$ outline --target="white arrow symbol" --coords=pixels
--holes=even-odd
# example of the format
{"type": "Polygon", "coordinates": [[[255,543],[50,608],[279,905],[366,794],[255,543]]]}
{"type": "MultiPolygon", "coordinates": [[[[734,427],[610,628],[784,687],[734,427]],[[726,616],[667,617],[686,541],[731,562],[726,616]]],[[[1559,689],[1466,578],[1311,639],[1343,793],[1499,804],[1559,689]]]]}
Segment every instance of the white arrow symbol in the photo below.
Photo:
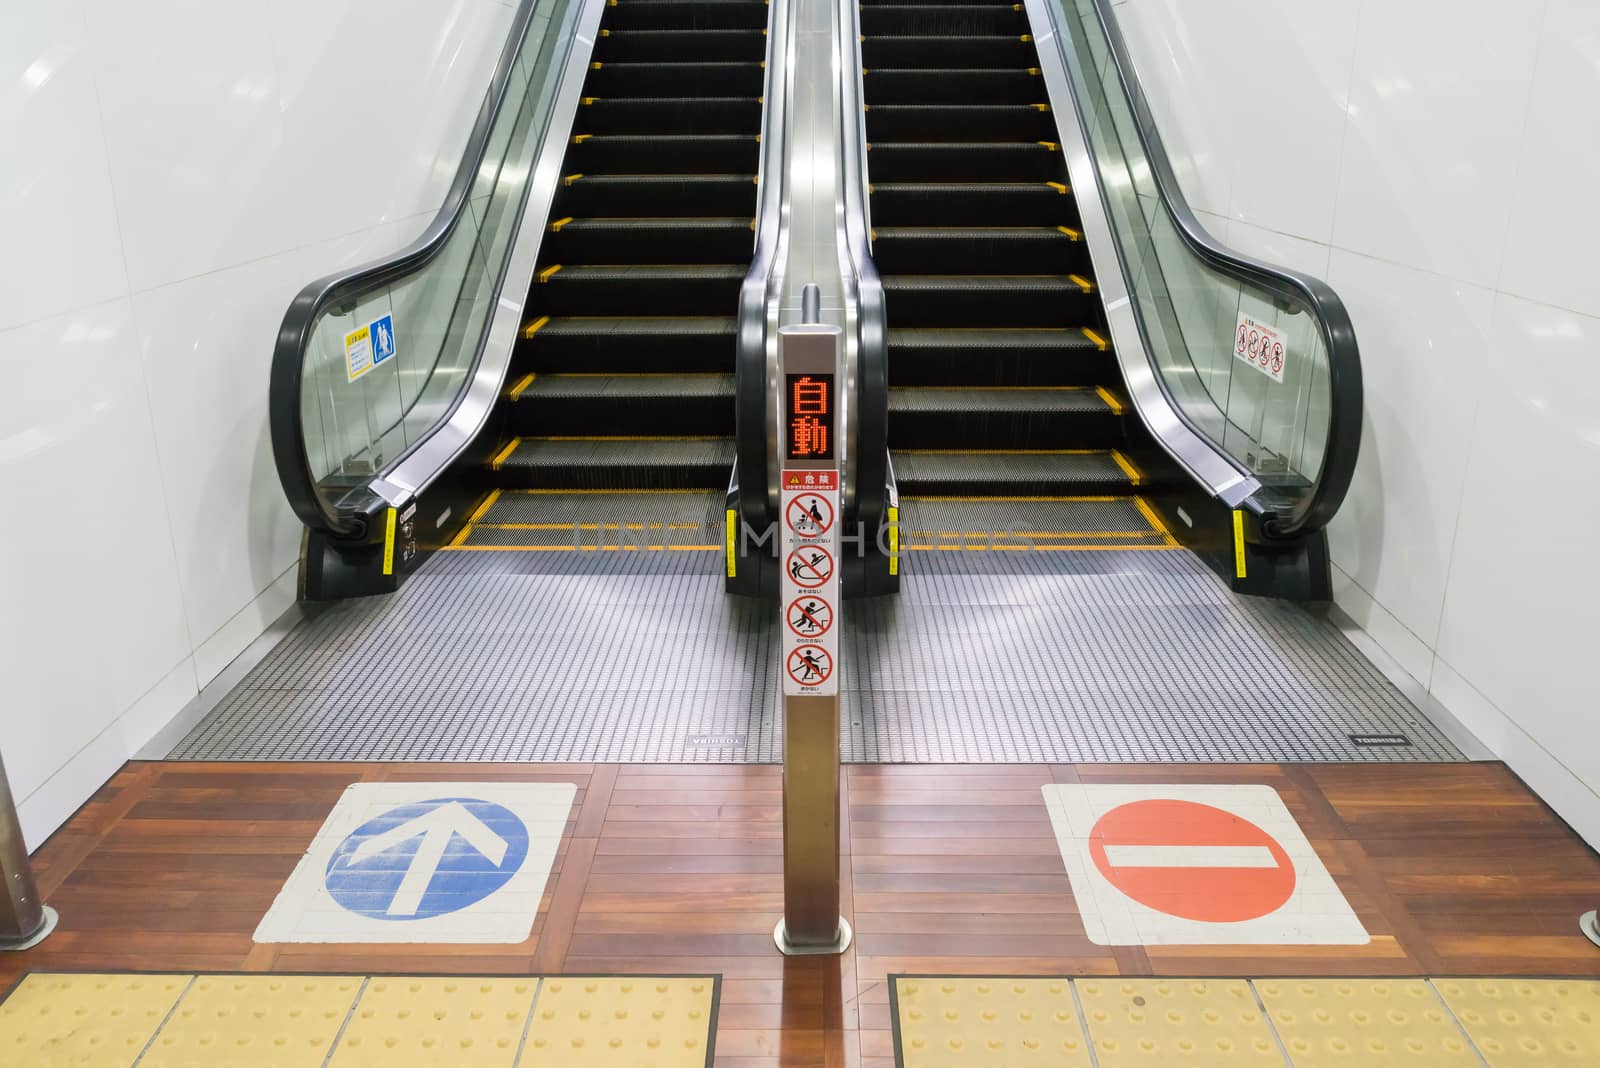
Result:
{"type": "Polygon", "coordinates": [[[499,867],[508,851],[508,843],[459,802],[452,801],[429,811],[385,832],[364,840],[349,854],[353,865],[422,835],[424,839],[411,859],[407,872],[386,911],[389,915],[404,916],[415,915],[453,835],[460,834],[472,848],[499,867]]]}

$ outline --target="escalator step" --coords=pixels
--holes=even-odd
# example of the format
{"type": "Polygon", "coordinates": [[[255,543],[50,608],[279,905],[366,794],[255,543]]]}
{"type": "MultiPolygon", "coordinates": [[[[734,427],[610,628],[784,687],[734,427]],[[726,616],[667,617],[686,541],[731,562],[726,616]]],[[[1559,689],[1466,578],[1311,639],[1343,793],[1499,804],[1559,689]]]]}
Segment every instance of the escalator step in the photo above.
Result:
{"type": "Polygon", "coordinates": [[[863,76],[864,99],[873,107],[896,104],[928,105],[942,103],[1030,104],[1048,98],[1037,68],[1005,67],[982,69],[955,69],[935,70],[898,67],[873,68],[869,66],[863,76]]]}
{"type": "MultiPolygon", "coordinates": [[[[975,6],[975,0],[862,0],[860,7],[863,11],[877,9],[905,6],[932,6],[936,5],[975,6]]],[[[992,6],[1009,8],[1017,0],[990,0],[992,6]]]]}
{"type": "Polygon", "coordinates": [[[510,432],[525,435],[564,436],[580,435],[596,427],[619,426],[641,435],[731,436],[734,432],[734,376],[730,374],[574,374],[540,375],[513,391],[510,432]]]}
{"type": "Polygon", "coordinates": [[[939,183],[897,182],[874,183],[871,188],[871,217],[876,226],[968,226],[1003,221],[1016,226],[1063,225],[1075,226],[1078,219],[1077,208],[1064,183],[1034,182],[1018,183],[939,183]]]}
{"type": "Polygon", "coordinates": [[[1136,487],[1123,458],[1109,450],[1092,450],[974,453],[939,450],[897,450],[891,455],[899,493],[903,495],[968,495],[972,496],[1109,494],[1116,495],[1132,492],[1136,487]]]}
{"type": "Polygon", "coordinates": [[[571,218],[552,223],[541,255],[550,262],[574,265],[590,263],[605,264],[728,264],[750,259],[754,236],[751,218],[668,218],[571,218]]]}
{"type": "Polygon", "coordinates": [[[761,61],[766,53],[766,35],[764,29],[719,29],[715,30],[677,29],[653,30],[622,30],[610,32],[604,30],[594,49],[595,60],[605,64],[616,62],[672,62],[690,56],[709,61],[761,61]]]}
{"type": "Polygon", "coordinates": [[[605,25],[612,30],[677,29],[760,29],[767,27],[768,7],[760,0],[619,0],[607,14],[605,25]]]}
{"type": "Polygon", "coordinates": [[[702,316],[731,315],[737,311],[739,290],[748,267],[743,265],[551,265],[560,269],[542,268],[530,301],[541,316],[603,316],[626,310],[631,316],[702,316]]]}
{"type": "Polygon", "coordinates": [[[731,314],[720,317],[571,317],[546,319],[519,340],[514,375],[568,373],[643,373],[672,371],[684,374],[730,372],[734,369],[738,328],[731,314]]]}
{"type": "Polygon", "coordinates": [[[868,35],[956,35],[967,36],[1021,34],[1028,32],[1028,19],[1020,4],[1006,3],[972,3],[911,3],[863,6],[861,13],[861,33],[868,35]]]}
{"type": "Polygon", "coordinates": [[[1033,42],[1025,33],[955,37],[938,35],[868,36],[862,44],[862,65],[867,68],[887,67],[938,71],[942,74],[952,68],[992,68],[1003,67],[1026,68],[1037,62],[1033,42]]]}
{"type": "Polygon", "coordinates": [[[580,133],[603,134],[743,134],[760,128],[762,105],[757,97],[678,97],[651,98],[629,97],[585,97],[577,116],[575,130],[580,133]]]}
{"type": "Polygon", "coordinates": [[[944,386],[890,389],[889,393],[889,444],[893,449],[942,448],[957,442],[972,450],[1099,448],[1121,445],[1124,431],[1120,403],[1114,406],[1097,390],[1080,387],[969,388],[944,386]]]}
{"type": "Polygon", "coordinates": [[[872,253],[880,271],[886,274],[983,274],[1000,271],[1023,274],[1081,275],[1091,268],[1080,232],[1064,227],[1011,227],[999,226],[960,228],[874,227],[872,253]]]}
{"type": "Polygon", "coordinates": [[[718,97],[761,96],[765,74],[758,58],[749,61],[605,63],[591,70],[584,89],[585,94],[603,97],[699,96],[718,97]]]}
{"type": "Polygon", "coordinates": [[[888,330],[889,380],[891,387],[944,385],[957,382],[978,385],[1092,385],[1115,380],[1112,355],[1078,328],[1029,330],[893,329],[888,330]]]}
{"type": "Polygon", "coordinates": [[[1007,328],[1080,327],[1097,321],[1098,297],[1064,277],[1036,276],[986,276],[886,275],[883,279],[889,324],[914,324],[920,327],[1002,327],[1007,328]]]}
{"type": "Polygon", "coordinates": [[[673,437],[587,437],[579,438],[515,438],[491,464],[496,485],[508,488],[621,489],[726,488],[732,467],[735,447],[732,438],[701,439],[673,437]]]}
{"type": "Polygon", "coordinates": [[[943,104],[921,105],[892,104],[869,106],[866,115],[867,140],[871,142],[907,141],[922,142],[956,141],[973,143],[995,141],[1035,142],[1055,139],[1054,118],[1045,107],[1035,104],[943,104]]]}
{"type": "Polygon", "coordinates": [[[926,143],[892,142],[880,144],[869,143],[867,160],[871,181],[899,182],[923,179],[950,182],[1013,182],[1061,180],[1062,163],[1058,144],[1046,141],[1021,143],[926,143]]]}
{"type": "Polygon", "coordinates": [[[577,135],[569,147],[563,168],[566,173],[653,174],[723,174],[754,173],[758,170],[759,138],[753,133],[748,135],[577,135]]]}
{"type": "Polygon", "coordinates": [[[552,211],[553,217],[601,217],[611,212],[637,210],[643,205],[656,216],[701,217],[727,213],[750,219],[755,216],[758,191],[754,175],[588,175],[578,174],[565,177],[552,211]]]}

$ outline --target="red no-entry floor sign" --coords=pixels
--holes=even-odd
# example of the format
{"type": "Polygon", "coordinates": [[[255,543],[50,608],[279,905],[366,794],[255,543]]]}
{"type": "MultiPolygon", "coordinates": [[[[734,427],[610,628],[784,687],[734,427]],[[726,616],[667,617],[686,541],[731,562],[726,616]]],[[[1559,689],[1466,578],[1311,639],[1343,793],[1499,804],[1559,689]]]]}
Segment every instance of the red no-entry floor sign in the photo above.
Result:
{"type": "Polygon", "coordinates": [[[1364,944],[1370,941],[1365,929],[1276,791],[1265,785],[1060,784],[1043,787],[1045,799],[1087,935],[1097,945],[1364,944]]]}
{"type": "Polygon", "coordinates": [[[1212,922],[1235,922],[1259,918],[1277,910],[1289,900],[1296,883],[1295,867],[1282,846],[1261,828],[1237,815],[1203,804],[1178,800],[1156,799],[1122,805],[1101,816],[1090,833],[1089,850],[1097,869],[1112,885],[1137,902],[1179,918],[1212,922]]]}

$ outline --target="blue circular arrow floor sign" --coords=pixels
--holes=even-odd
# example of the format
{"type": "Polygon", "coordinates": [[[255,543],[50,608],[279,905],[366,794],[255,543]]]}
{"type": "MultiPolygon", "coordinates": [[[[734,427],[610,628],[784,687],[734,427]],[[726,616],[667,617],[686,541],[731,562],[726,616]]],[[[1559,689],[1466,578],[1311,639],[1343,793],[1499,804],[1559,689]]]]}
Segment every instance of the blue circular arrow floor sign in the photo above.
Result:
{"type": "Polygon", "coordinates": [[[327,891],[342,908],[364,916],[389,921],[419,920],[459,911],[484,899],[503,887],[522,866],[529,853],[529,831],[517,814],[498,804],[466,797],[449,797],[398,806],[358,827],[335,848],[324,875],[327,891]]]}

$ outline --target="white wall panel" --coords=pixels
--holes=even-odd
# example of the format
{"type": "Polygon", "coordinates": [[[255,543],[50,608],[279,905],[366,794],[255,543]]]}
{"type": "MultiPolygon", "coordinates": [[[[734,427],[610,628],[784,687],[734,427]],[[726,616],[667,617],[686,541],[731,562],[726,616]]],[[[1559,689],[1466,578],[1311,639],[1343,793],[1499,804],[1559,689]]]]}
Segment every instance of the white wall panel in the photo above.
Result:
{"type": "Polygon", "coordinates": [[[127,300],[118,300],[0,333],[0,448],[0,495],[14,519],[5,526],[5,566],[0,570],[0,673],[5,695],[0,704],[0,732],[13,791],[24,798],[189,654],[189,638],[178,594],[177,574],[134,327],[127,300]]]}
{"type": "Polygon", "coordinates": [[[1347,304],[1361,345],[1366,401],[1360,459],[1352,488],[1332,530],[1333,558],[1353,579],[1431,649],[1436,639],[1478,399],[1478,385],[1486,358],[1493,292],[1335,249],[1327,279],[1347,304]]]}
{"type": "Polygon", "coordinates": [[[1600,5],[1590,0],[1552,0],[1536,63],[1532,98],[1526,114],[1526,131],[1517,155],[1518,179],[1511,202],[1510,224],[1499,286],[1510,293],[1600,317],[1600,290],[1593,253],[1594,237],[1600,233],[1600,136],[1596,136],[1597,112],[1600,108],[1600,5]]]}
{"type": "Polygon", "coordinates": [[[1513,10],[1487,0],[1407,0],[1363,5],[1355,59],[1334,237],[1336,245],[1377,258],[1442,273],[1487,287],[1496,285],[1505,239],[1545,0],[1525,0],[1513,10]]]}
{"type": "Polygon", "coordinates": [[[1231,0],[1201,5],[1162,0],[1128,0],[1117,8],[1152,98],[1187,102],[1161,129],[1175,157],[1219,173],[1181,176],[1191,197],[1209,201],[1225,185],[1233,220],[1226,237],[1246,252],[1325,275],[1351,308],[1362,350],[1367,402],[1361,462],[1345,508],[1330,531],[1338,602],[1412,675],[1510,764],[1593,843],[1600,844],[1600,688],[1587,664],[1600,644],[1600,576],[1590,560],[1600,522],[1600,318],[1600,290],[1587,254],[1600,225],[1592,190],[1600,178],[1593,112],[1600,95],[1600,8],[1583,0],[1539,0],[1509,7],[1484,0],[1350,0],[1320,5],[1231,0]],[[1238,63],[1228,33],[1248,37],[1273,72],[1273,90],[1247,105],[1219,72],[1238,63]],[[1246,175],[1230,160],[1254,126],[1276,129],[1282,149],[1246,175]],[[1336,139],[1342,144],[1337,182],[1330,190],[1318,165],[1336,139]],[[1328,121],[1348,101],[1346,118],[1336,135],[1328,121]],[[1329,266],[1314,270],[1320,247],[1329,266]]]}
{"type": "Polygon", "coordinates": [[[32,521],[7,528],[6,558],[29,562],[0,576],[0,736],[30,844],[48,834],[282,610],[291,596],[299,536],[272,467],[266,419],[267,372],[276,329],[292,294],[317,276],[390,252],[414,238],[443,199],[515,8],[503,1],[266,0],[241,6],[189,0],[13,0],[0,18],[0,221],[9,242],[0,269],[0,372],[19,385],[0,398],[0,495],[32,521]]]}
{"type": "Polygon", "coordinates": [[[126,280],[82,9],[81,0],[10,0],[0,18],[0,142],[0,233],[4,233],[5,254],[0,256],[0,330],[126,295],[126,280]]]}

